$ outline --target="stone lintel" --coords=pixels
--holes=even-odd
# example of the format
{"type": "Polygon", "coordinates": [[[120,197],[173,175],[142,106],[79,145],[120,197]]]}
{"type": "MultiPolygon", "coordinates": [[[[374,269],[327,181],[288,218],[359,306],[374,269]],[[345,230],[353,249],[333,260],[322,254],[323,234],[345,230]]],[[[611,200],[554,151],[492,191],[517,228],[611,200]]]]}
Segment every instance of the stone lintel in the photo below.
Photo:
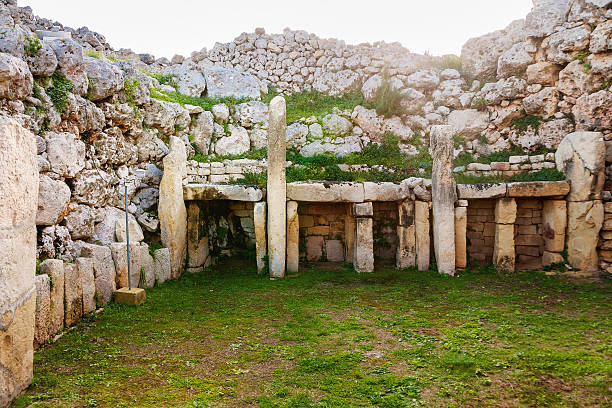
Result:
{"type": "Polygon", "coordinates": [[[186,184],[183,189],[185,200],[226,200],[252,202],[257,202],[263,200],[266,191],[256,186],[232,184],[221,184],[203,183],[201,184],[186,184]]]}
{"type": "Polygon", "coordinates": [[[535,181],[533,182],[520,182],[508,183],[508,197],[539,197],[560,196],[564,196],[568,194],[570,190],[570,184],[566,181],[535,181]]]}
{"type": "Polygon", "coordinates": [[[287,198],[290,200],[308,202],[347,202],[360,203],[365,201],[364,187],[363,183],[345,182],[311,181],[300,181],[287,184],[287,198]]]}

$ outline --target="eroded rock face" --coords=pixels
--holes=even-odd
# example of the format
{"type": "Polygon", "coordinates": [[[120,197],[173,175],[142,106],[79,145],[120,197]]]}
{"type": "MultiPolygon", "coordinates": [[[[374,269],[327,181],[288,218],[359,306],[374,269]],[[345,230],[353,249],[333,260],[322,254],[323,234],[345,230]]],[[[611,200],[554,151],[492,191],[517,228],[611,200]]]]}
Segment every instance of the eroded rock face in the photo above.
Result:
{"type": "Polygon", "coordinates": [[[49,133],[46,135],[47,149],[47,158],[50,164],[52,171],[63,177],[72,178],[85,167],[85,144],[70,133],[49,133]]]}
{"type": "Polygon", "coordinates": [[[120,91],[124,85],[123,75],[121,69],[114,65],[104,60],[85,56],[83,60],[84,69],[88,77],[89,81],[88,96],[90,100],[95,101],[104,99],[120,91]]]}
{"type": "Polygon", "coordinates": [[[612,92],[604,90],[591,94],[585,94],[579,98],[572,110],[576,121],[576,126],[577,130],[592,130],[596,131],[612,128],[612,92]]]}
{"type": "Polygon", "coordinates": [[[36,225],[54,225],[60,222],[68,212],[68,206],[71,194],[70,189],[66,183],[60,180],[54,180],[46,175],[42,174],[39,180],[38,211],[36,217],[36,225]]]}
{"type": "Polygon", "coordinates": [[[215,152],[219,155],[226,155],[241,154],[247,152],[250,148],[250,139],[247,130],[240,126],[231,126],[230,129],[231,135],[220,138],[216,143],[215,152]]]}
{"type": "Polygon", "coordinates": [[[261,86],[258,79],[251,74],[237,71],[238,70],[214,66],[204,66],[202,70],[206,78],[206,96],[213,98],[233,97],[242,98],[259,98],[261,93],[261,86]]]}
{"type": "Polygon", "coordinates": [[[336,72],[326,72],[316,77],[312,85],[314,89],[322,93],[330,95],[341,95],[352,91],[356,91],[361,83],[359,75],[352,71],[347,70],[336,72]]]}
{"type": "Polygon", "coordinates": [[[8,54],[0,53],[0,97],[11,99],[23,99],[32,93],[33,87],[33,78],[26,62],[21,59],[8,54]]]}

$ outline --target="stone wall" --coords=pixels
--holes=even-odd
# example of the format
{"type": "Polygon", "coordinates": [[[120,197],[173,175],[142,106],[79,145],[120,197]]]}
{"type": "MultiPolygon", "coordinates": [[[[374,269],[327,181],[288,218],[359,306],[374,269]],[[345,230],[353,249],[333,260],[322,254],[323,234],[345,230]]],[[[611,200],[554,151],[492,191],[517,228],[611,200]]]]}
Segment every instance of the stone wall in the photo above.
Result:
{"type": "Polygon", "coordinates": [[[455,173],[461,171],[466,175],[483,176],[501,176],[510,177],[522,173],[530,173],[539,171],[543,169],[556,169],[555,158],[554,153],[533,155],[510,156],[508,162],[492,162],[487,164],[481,163],[471,163],[466,166],[459,166],[454,169],[455,173]]]}
{"type": "MultiPolygon", "coordinates": [[[[298,203],[298,207],[300,234],[300,254],[303,260],[310,261],[319,261],[342,262],[346,260],[346,246],[347,242],[345,233],[347,213],[348,209],[346,203],[298,203]]],[[[352,260],[347,260],[347,262],[352,262],[352,260]]]]}
{"type": "Polygon", "coordinates": [[[517,214],[515,228],[516,264],[518,269],[540,269],[542,266],[542,257],[544,249],[542,218],[542,200],[521,199],[516,201],[517,205],[517,214]]]}
{"type": "Polygon", "coordinates": [[[398,234],[397,230],[398,224],[398,204],[395,202],[373,202],[373,221],[374,255],[376,260],[391,260],[395,261],[398,244],[398,234]]]}
{"type": "Polygon", "coordinates": [[[493,255],[493,249],[495,233],[495,217],[494,213],[495,207],[495,200],[469,200],[467,211],[467,243],[468,263],[472,264],[476,263],[481,265],[491,263],[493,255]]]}

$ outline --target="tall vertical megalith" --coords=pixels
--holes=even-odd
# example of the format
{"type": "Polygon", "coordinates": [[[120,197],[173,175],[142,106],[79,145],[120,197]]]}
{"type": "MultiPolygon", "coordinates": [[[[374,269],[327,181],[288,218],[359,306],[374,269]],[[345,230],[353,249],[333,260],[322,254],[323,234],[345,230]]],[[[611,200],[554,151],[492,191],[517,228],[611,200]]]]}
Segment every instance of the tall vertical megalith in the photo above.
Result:
{"type": "Polygon", "coordinates": [[[36,254],[36,221],[38,194],[38,167],[36,156],[35,136],[12,119],[0,115],[0,407],[8,406],[12,399],[22,391],[31,383],[33,372],[33,346],[35,326],[36,291],[35,284],[36,254]]]}
{"type": "Polygon", "coordinates": [[[277,96],[271,101],[269,111],[268,148],[267,188],[268,236],[269,269],[271,278],[281,278],[285,276],[286,244],[286,177],[285,173],[286,155],[286,105],[283,97],[277,96]]]}
{"type": "Polygon", "coordinates": [[[170,249],[171,259],[171,278],[177,278],[184,272],[187,247],[187,213],[184,201],[182,180],[186,173],[186,149],[184,143],[178,137],[170,136],[170,150],[163,160],[164,172],[159,190],[158,214],[160,223],[162,245],[170,249]]]}
{"type": "Polygon", "coordinates": [[[256,261],[258,273],[262,273],[267,265],[266,264],[267,247],[266,230],[266,202],[258,202],[254,204],[254,210],[253,214],[256,246],[256,261]]]}
{"type": "Polygon", "coordinates": [[[287,271],[295,273],[299,271],[299,227],[298,204],[296,201],[287,201],[287,271]]]}
{"type": "Polygon", "coordinates": [[[430,137],[430,149],[433,160],[432,175],[432,192],[434,232],[433,236],[435,256],[439,273],[455,275],[455,213],[454,204],[456,200],[456,191],[452,168],[453,142],[453,127],[446,125],[432,126],[430,137]]]}

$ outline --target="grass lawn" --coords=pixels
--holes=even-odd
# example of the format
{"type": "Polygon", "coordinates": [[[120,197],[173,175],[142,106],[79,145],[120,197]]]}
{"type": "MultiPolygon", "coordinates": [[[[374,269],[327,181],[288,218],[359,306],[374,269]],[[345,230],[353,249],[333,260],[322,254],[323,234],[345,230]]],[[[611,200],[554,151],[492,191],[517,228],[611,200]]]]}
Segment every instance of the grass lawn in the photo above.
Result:
{"type": "Polygon", "coordinates": [[[358,274],[345,269],[307,267],[299,276],[275,281],[257,276],[252,267],[233,261],[208,272],[183,277],[147,291],[147,304],[133,308],[112,303],[100,314],[87,317],[76,329],[68,331],[59,341],[35,353],[34,384],[12,407],[470,407],[612,407],[612,281],[579,285],[535,272],[501,276],[486,270],[467,272],[457,278],[442,277],[435,273],[383,268],[372,274],[358,274]]]}

